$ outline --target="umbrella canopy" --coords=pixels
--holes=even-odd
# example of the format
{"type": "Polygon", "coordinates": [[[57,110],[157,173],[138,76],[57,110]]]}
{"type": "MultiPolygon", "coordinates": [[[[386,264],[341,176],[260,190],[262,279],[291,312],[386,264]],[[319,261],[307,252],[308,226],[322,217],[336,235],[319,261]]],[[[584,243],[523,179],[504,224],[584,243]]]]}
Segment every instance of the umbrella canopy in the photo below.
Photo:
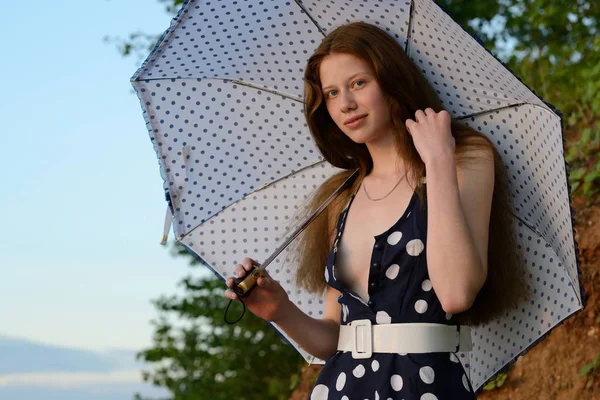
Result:
{"type": "MultiPolygon", "coordinates": [[[[500,370],[529,349],[559,323],[583,307],[566,165],[564,160],[561,115],[539,98],[431,0],[380,1],[375,3],[331,1],[207,2],[188,0],[131,81],[141,101],[151,141],[156,152],[177,240],[224,280],[245,255],[263,261],[278,247],[295,221],[296,210],[312,191],[338,169],[325,162],[311,139],[302,110],[303,75],[305,63],[327,32],[341,24],[360,20],[378,25],[398,40],[437,93],[448,113],[486,135],[496,146],[507,170],[518,224],[518,243],[524,250],[531,300],[497,321],[472,329],[473,351],[459,354],[473,387],[478,390],[500,370]]],[[[323,313],[324,298],[302,292],[293,285],[296,262],[288,248],[269,266],[269,273],[285,287],[292,301],[310,316],[319,317],[323,313]]],[[[289,340],[309,361],[313,358],[289,340]]]]}

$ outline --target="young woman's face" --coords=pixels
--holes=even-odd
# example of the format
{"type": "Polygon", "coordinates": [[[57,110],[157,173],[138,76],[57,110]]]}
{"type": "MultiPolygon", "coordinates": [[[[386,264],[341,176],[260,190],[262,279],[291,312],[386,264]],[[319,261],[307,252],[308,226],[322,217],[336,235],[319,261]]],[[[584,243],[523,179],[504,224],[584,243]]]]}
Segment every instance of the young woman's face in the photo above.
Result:
{"type": "Polygon", "coordinates": [[[338,127],[352,140],[357,143],[366,143],[371,142],[391,134],[392,123],[389,105],[376,79],[373,71],[369,64],[354,55],[346,54],[330,54],[322,60],[319,71],[323,94],[329,114],[338,127]]]}

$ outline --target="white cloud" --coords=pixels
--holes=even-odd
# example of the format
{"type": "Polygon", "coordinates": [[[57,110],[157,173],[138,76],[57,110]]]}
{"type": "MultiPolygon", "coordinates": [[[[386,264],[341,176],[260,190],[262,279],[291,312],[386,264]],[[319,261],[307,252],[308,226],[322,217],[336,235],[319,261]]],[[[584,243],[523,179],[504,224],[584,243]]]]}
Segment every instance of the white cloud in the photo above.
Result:
{"type": "Polygon", "coordinates": [[[83,387],[91,385],[106,384],[141,383],[142,381],[140,370],[120,370],[108,372],[95,373],[85,372],[59,372],[37,373],[13,374],[0,374],[0,387],[11,386],[31,386],[29,385],[63,388],[70,388],[83,387]]]}

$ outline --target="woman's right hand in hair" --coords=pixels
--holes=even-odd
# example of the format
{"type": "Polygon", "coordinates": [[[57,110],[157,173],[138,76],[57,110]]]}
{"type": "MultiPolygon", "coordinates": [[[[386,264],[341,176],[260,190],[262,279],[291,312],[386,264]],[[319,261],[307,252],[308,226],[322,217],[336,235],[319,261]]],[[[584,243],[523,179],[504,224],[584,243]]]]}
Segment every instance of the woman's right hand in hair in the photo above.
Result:
{"type": "MultiPolygon", "coordinates": [[[[281,285],[271,277],[265,270],[263,276],[258,278],[256,286],[248,297],[243,298],[246,308],[259,317],[267,321],[276,323],[284,314],[287,307],[290,303],[288,295],[281,285]]],[[[241,264],[237,264],[234,271],[235,278],[243,278],[254,267],[259,267],[259,263],[249,258],[244,258],[241,264]]],[[[234,278],[230,277],[225,281],[228,288],[225,292],[225,296],[233,300],[240,301],[238,295],[231,289],[234,283],[234,278]]]]}

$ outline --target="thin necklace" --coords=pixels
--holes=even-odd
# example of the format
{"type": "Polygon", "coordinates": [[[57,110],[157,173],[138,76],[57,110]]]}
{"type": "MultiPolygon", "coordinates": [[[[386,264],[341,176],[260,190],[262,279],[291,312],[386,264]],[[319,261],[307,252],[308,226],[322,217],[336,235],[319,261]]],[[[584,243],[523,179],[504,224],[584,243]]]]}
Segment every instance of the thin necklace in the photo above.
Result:
{"type": "Polygon", "coordinates": [[[398,181],[395,185],[385,196],[375,199],[371,198],[367,191],[364,181],[362,183],[363,189],[368,199],[372,201],[379,201],[384,199],[390,195],[396,188],[404,178],[404,174],[398,181]]]}

